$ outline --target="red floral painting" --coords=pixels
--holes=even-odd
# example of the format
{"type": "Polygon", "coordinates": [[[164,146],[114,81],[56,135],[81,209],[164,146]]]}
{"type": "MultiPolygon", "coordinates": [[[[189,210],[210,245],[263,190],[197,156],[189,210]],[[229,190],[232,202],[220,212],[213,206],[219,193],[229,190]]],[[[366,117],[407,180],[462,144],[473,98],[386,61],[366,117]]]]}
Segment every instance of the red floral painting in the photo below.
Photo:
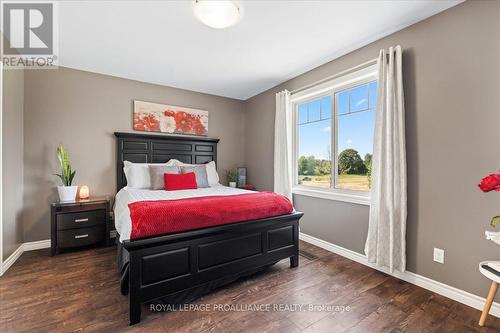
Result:
{"type": "Polygon", "coordinates": [[[160,104],[140,101],[134,101],[134,108],[133,129],[139,131],[158,132],[174,134],[185,134],[201,136],[208,136],[208,111],[160,104]]]}

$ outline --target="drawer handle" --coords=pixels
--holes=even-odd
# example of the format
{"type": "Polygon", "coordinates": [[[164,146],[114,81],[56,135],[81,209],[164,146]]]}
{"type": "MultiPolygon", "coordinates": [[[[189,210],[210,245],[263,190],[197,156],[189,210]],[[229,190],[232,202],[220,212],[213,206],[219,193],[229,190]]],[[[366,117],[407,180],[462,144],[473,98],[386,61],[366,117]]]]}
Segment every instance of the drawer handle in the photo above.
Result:
{"type": "Polygon", "coordinates": [[[75,239],[85,238],[89,236],[88,234],[84,234],[80,235],[75,235],[75,239]]]}
{"type": "Polygon", "coordinates": [[[89,221],[89,218],[83,218],[81,219],[75,219],[74,222],[77,223],[85,222],[89,221]]]}

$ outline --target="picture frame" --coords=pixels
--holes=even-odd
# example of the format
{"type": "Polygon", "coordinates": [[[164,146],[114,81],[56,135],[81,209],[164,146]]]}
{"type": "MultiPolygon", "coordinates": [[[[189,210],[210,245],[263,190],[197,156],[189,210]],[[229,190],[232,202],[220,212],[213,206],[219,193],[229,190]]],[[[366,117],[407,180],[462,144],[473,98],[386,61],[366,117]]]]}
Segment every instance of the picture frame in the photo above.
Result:
{"type": "Polygon", "coordinates": [[[156,132],[172,134],[179,134],[201,136],[208,136],[208,111],[204,110],[163,104],[134,100],[133,123],[133,129],[137,131],[156,132]]]}

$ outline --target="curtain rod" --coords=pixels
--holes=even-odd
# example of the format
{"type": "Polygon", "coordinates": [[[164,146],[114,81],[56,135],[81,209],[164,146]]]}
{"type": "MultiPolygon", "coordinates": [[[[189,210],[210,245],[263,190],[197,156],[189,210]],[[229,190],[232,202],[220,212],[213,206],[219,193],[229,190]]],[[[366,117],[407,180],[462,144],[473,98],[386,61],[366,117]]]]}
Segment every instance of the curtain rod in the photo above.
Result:
{"type": "Polygon", "coordinates": [[[325,82],[339,77],[350,73],[372,65],[376,64],[379,58],[375,58],[359,65],[350,68],[343,71],[330,76],[312,83],[293,90],[289,94],[293,94],[307,89],[314,86],[325,82]]]}

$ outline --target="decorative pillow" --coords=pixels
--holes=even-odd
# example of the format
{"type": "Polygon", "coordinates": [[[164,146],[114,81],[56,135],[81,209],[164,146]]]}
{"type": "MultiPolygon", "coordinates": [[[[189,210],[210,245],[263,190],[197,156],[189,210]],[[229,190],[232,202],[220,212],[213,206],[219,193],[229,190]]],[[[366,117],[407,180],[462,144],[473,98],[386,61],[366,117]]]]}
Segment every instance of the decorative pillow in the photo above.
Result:
{"type": "Polygon", "coordinates": [[[220,182],[219,176],[216,169],[216,164],[213,160],[205,164],[189,164],[173,159],[168,162],[172,162],[174,164],[172,165],[177,165],[181,167],[186,166],[186,167],[197,166],[203,166],[206,168],[208,185],[209,187],[213,187],[219,185],[219,180],[220,182]]]}
{"type": "Polygon", "coordinates": [[[208,184],[211,187],[219,185],[219,176],[216,169],[216,163],[213,161],[212,161],[204,165],[206,165],[207,176],[208,184]]]}
{"type": "Polygon", "coordinates": [[[192,166],[183,166],[182,165],[181,170],[183,174],[192,173],[196,174],[196,181],[198,188],[206,188],[208,187],[208,183],[206,166],[204,165],[194,165],[192,166]]]}
{"type": "Polygon", "coordinates": [[[124,161],[124,173],[126,177],[127,183],[127,187],[141,189],[147,189],[151,187],[150,180],[148,164],[144,163],[133,163],[128,161],[124,161]]]}
{"type": "Polygon", "coordinates": [[[154,165],[169,166],[176,165],[177,160],[173,159],[165,163],[135,163],[128,161],[124,161],[124,166],[123,170],[127,181],[127,187],[131,188],[144,189],[151,189],[151,182],[149,168],[150,165],[154,165]]]}
{"type": "Polygon", "coordinates": [[[196,176],[194,172],[189,173],[179,174],[172,174],[166,173],[164,174],[165,190],[169,191],[178,190],[193,189],[197,189],[196,176]]]}
{"type": "Polygon", "coordinates": [[[150,182],[152,190],[160,190],[165,189],[164,174],[179,174],[181,169],[177,166],[157,165],[149,165],[150,182]]]}
{"type": "Polygon", "coordinates": [[[170,159],[167,163],[170,165],[175,166],[179,166],[179,167],[183,165],[184,165],[186,164],[176,159],[170,159]]]}
{"type": "MultiPolygon", "coordinates": [[[[163,165],[170,166],[178,166],[177,163],[178,161],[179,163],[179,161],[175,159],[171,159],[165,163],[163,163],[163,165]]],[[[157,164],[152,164],[155,165],[157,164]]],[[[149,165],[151,165],[150,163],[149,165]]]]}

